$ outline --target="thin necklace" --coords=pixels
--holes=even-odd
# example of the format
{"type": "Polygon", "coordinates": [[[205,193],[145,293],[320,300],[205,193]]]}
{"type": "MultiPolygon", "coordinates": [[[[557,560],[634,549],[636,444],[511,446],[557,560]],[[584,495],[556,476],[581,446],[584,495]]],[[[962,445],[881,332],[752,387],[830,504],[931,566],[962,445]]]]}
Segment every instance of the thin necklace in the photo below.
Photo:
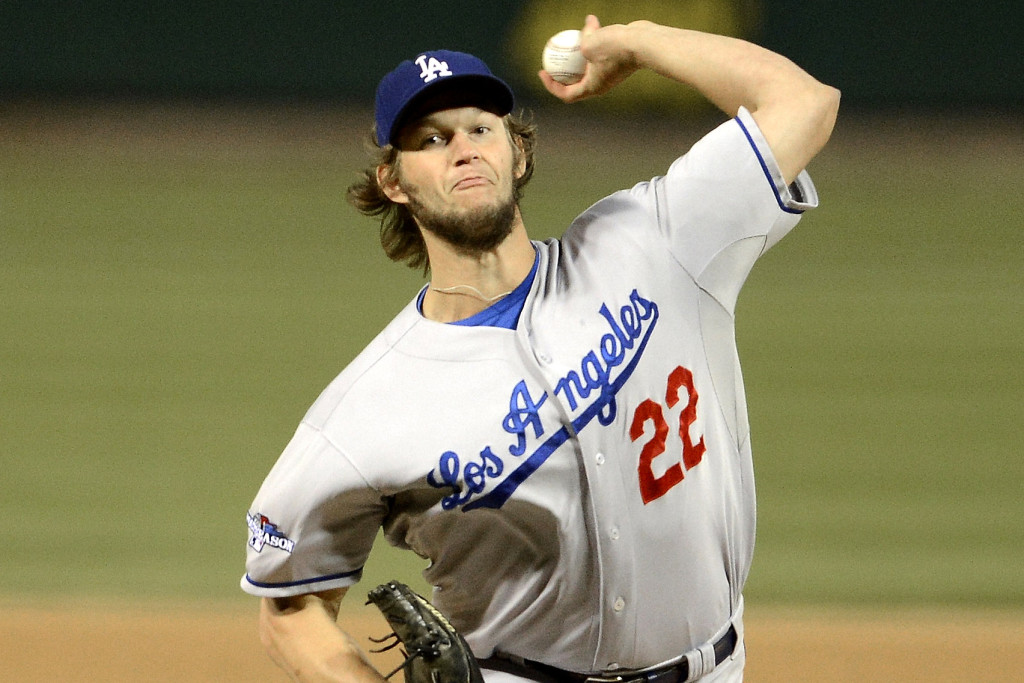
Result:
{"type": "Polygon", "coordinates": [[[489,304],[497,301],[511,294],[515,290],[510,290],[492,297],[485,296],[481,291],[470,285],[459,285],[443,288],[437,288],[430,284],[430,289],[439,293],[453,295],[464,295],[473,297],[489,304]],[[463,289],[471,290],[469,292],[457,291],[463,289]]]}

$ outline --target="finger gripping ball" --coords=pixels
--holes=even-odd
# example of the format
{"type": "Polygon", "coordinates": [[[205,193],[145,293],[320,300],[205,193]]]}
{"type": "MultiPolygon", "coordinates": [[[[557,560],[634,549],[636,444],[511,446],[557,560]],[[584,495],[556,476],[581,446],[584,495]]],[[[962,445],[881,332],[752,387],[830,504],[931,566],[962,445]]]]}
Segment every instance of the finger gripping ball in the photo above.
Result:
{"type": "Polygon", "coordinates": [[[578,82],[583,76],[586,65],[586,61],[582,54],[580,47],[581,34],[579,30],[565,30],[556,34],[549,39],[543,51],[542,60],[543,69],[557,82],[568,85],[578,82]]]}

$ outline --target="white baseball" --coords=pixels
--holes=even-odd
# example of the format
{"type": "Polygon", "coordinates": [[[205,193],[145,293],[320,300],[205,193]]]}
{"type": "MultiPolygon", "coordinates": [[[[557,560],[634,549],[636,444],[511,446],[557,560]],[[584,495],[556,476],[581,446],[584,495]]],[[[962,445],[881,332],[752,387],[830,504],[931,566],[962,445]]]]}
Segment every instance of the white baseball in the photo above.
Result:
{"type": "Polygon", "coordinates": [[[556,34],[549,39],[543,51],[542,60],[543,69],[556,81],[568,85],[578,82],[583,76],[586,65],[586,61],[582,54],[580,47],[581,34],[579,30],[565,30],[556,34]]]}

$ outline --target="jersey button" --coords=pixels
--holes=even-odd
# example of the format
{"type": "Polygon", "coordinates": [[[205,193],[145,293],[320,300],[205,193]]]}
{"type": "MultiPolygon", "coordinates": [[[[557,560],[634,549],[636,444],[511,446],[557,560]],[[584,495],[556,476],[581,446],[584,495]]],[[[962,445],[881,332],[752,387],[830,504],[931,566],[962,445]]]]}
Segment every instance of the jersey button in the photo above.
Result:
{"type": "Polygon", "coordinates": [[[625,600],[621,597],[617,597],[613,604],[613,608],[615,612],[621,612],[625,607],[625,600]]]}
{"type": "Polygon", "coordinates": [[[612,540],[618,540],[620,536],[619,527],[612,527],[610,530],[610,536],[612,540]]]}
{"type": "Polygon", "coordinates": [[[603,465],[605,462],[605,457],[603,453],[597,453],[595,457],[595,460],[598,465],[603,465]]]}

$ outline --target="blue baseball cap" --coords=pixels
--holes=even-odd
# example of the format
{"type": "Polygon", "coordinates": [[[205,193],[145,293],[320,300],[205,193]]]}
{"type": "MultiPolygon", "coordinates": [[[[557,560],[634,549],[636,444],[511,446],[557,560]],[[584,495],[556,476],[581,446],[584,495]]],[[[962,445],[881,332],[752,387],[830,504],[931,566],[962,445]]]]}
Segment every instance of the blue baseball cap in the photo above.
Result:
{"type": "Polygon", "coordinates": [[[510,87],[494,75],[483,61],[470,54],[445,50],[423,52],[413,60],[406,60],[381,79],[376,92],[375,109],[377,143],[380,147],[395,143],[401,128],[408,118],[427,97],[448,88],[458,93],[461,103],[476,105],[502,116],[511,112],[515,99],[510,87]]]}

